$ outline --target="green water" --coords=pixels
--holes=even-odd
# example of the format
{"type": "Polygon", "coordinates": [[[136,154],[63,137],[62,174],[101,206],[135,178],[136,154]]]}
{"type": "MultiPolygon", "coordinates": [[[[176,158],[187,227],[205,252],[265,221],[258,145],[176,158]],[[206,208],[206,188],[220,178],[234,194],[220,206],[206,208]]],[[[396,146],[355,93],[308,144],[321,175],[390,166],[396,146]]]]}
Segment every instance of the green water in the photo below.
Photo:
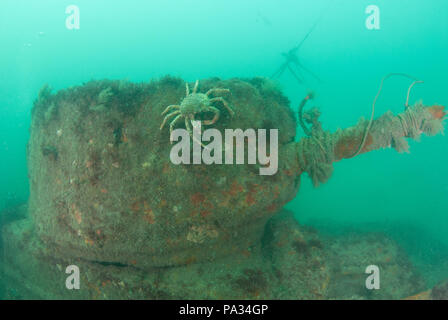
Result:
{"type": "MultiPolygon", "coordinates": [[[[48,83],[56,90],[83,83],[92,79],[127,79],[131,81],[145,81],[168,74],[181,77],[189,81],[216,76],[220,78],[270,76],[283,61],[281,54],[299,43],[317,20],[316,27],[300,48],[299,56],[303,64],[320,77],[320,82],[304,72],[305,84],[301,85],[286,71],[278,80],[294,109],[310,88],[316,93],[315,104],[322,109],[322,121],[326,129],[333,130],[355,124],[360,116],[369,117],[372,102],[382,77],[391,72],[406,72],[426,82],[413,87],[411,102],[421,99],[427,105],[448,103],[448,4],[446,0],[365,1],[361,0],[329,1],[210,0],[192,1],[91,0],[61,1],[2,0],[0,4],[0,165],[0,209],[10,208],[27,200],[28,194],[26,148],[32,103],[43,84],[48,83]],[[79,30],[67,30],[65,8],[71,4],[79,5],[81,17],[79,30]],[[380,10],[380,30],[367,30],[365,7],[374,3],[380,10]]],[[[384,231],[401,243],[432,283],[448,277],[448,271],[441,266],[448,260],[448,137],[440,135],[432,138],[422,137],[421,143],[411,142],[411,154],[399,154],[390,149],[369,153],[335,164],[335,172],[329,182],[315,189],[307,177],[303,177],[301,189],[295,199],[287,205],[301,223],[313,225],[323,232],[337,233],[347,230],[384,231]]],[[[388,79],[377,104],[377,115],[390,110],[397,112],[402,110],[410,80],[398,77],[388,79]]],[[[303,135],[298,127],[298,137],[303,135]]]]}

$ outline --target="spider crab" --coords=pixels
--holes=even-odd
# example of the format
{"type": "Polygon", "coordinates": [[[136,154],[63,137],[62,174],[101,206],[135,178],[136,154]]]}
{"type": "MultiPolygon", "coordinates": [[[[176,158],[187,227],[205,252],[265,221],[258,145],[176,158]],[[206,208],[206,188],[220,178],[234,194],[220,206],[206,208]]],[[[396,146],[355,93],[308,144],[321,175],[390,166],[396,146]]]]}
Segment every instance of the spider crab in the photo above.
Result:
{"type": "Polygon", "coordinates": [[[163,111],[161,115],[166,115],[161,125],[160,130],[162,130],[168,120],[174,117],[174,118],[170,123],[170,137],[176,123],[183,118],[184,118],[186,128],[190,135],[193,136],[192,129],[193,121],[195,121],[195,115],[204,112],[210,112],[214,113],[214,117],[210,120],[204,120],[201,122],[205,125],[213,125],[219,118],[220,114],[220,110],[211,105],[216,102],[221,102],[231,115],[234,116],[234,111],[229,106],[227,102],[221,96],[217,97],[209,98],[210,95],[217,95],[225,93],[230,93],[230,89],[216,88],[212,88],[205,93],[197,93],[199,82],[197,79],[192,92],[190,93],[189,85],[186,82],[186,96],[182,101],[180,105],[170,105],[163,111]]]}

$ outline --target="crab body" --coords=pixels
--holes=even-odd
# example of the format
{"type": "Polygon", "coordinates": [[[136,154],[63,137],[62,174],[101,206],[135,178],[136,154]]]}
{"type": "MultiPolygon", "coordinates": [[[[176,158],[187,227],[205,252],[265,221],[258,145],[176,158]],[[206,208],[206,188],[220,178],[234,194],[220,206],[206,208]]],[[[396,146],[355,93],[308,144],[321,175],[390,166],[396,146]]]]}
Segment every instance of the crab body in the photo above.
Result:
{"type": "Polygon", "coordinates": [[[204,93],[198,93],[197,91],[199,82],[197,80],[191,93],[187,82],[186,85],[186,95],[179,105],[169,105],[162,113],[165,117],[161,125],[160,130],[162,130],[168,120],[173,119],[170,123],[170,137],[175,125],[180,120],[184,118],[185,126],[190,135],[192,136],[192,123],[196,120],[194,115],[205,112],[210,112],[214,114],[213,118],[209,120],[204,120],[201,122],[205,125],[211,125],[217,122],[220,116],[220,110],[213,106],[214,102],[219,102],[227,109],[231,116],[235,115],[234,112],[229,106],[226,100],[220,96],[215,96],[226,93],[230,93],[230,89],[216,88],[211,89],[204,93]],[[217,97],[210,98],[210,94],[217,97]]]}
{"type": "Polygon", "coordinates": [[[189,95],[184,98],[180,105],[180,113],[185,116],[193,115],[202,112],[206,111],[210,111],[209,109],[210,105],[211,107],[210,100],[206,94],[200,93],[194,93],[189,95]]]}

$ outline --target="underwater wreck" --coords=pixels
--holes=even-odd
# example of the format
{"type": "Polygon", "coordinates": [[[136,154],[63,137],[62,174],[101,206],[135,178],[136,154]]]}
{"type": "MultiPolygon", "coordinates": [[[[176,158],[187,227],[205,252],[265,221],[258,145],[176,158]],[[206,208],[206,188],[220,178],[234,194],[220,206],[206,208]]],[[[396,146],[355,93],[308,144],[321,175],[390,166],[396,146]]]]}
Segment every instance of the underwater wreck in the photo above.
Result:
{"type": "MultiPolygon", "coordinates": [[[[48,87],[42,89],[34,105],[28,151],[30,194],[27,217],[8,224],[2,231],[4,276],[9,298],[82,299],[315,299],[338,298],[343,290],[348,298],[402,298],[423,290],[414,273],[396,271],[409,263],[394,242],[381,238],[360,240],[355,243],[337,242],[325,243],[316,232],[299,224],[290,212],[281,208],[298,193],[302,174],[307,173],[315,185],[326,182],[331,176],[333,162],[378,149],[392,147],[401,152],[407,150],[406,138],[416,139],[422,134],[435,135],[443,129],[442,122],[446,114],[442,106],[413,105],[397,115],[389,112],[372,121],[362,119],[355,126],[333,132],[323,131],[318,110],[301,111],[300,122],[307,130],[307,136],[296,142],[297,114],[290,108],[288,99],[268,80],[263,78],[221,80],[217,78],[201,80],[198,93],[220,88],[228,91],[210,92],[210,99],[220,97],[226,101],[213,104],[221,116],[210,126],[217,129],[278,129],[278,172],[274,175],[260,175],[258,164],[228,165],[174,165],[170,160],[169,125],[160,129],[167,106],[180,104],[185,97],[185,82],[177,78],[166,77],[156,81],[138,84],[122,81],[94,81],[52,94],[48,87]],[[352,266],[348,275],[332,262],[336,252],[358,245],[364,240],[366,246],[388,248],[388,253],[374,257],[392,271],[382,281],[384,289],[376,292],[350,291],[346,281],[342,291],[333,283],[354,275],[364,283],[364,265],[352,266]],[[81,286],[79,290],[68,290],[65,285],[67,275],[65,270],[71,264],[80,268],[81,286]],[[228,112],[225,102],[234,114],[228,112]]],[[[195,116],[204,121],[214,118],[214,113],[209,110],[195,116]]],[[[175,126],[186,127],[182,119],[175,126]]]]}

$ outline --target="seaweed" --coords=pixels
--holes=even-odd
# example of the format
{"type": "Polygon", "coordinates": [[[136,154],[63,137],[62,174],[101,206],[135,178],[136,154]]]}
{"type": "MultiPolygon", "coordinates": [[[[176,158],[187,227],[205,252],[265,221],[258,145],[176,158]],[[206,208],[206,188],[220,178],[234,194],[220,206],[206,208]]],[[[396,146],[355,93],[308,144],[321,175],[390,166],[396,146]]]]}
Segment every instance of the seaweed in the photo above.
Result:
{"type": "Polygon", "coordinates": [[[243,274],[235,280],[234,279],[234,284],[236,288],[243,291],[253,295],[258,295],[262,291],[266,290],[268,286],[268,282],[263,272],[259,269],[251,269],[247,268],[243,270],[243,274]]]}
{"type": "Polygon", "coordinates": [[[435,300],[448,300],[448,282],[444,282],[444,283],[439,284],[434,287],[431,292],[431,298],[435,300]]]}
{"type": "Polygon", "coordinates": [[[41,148],[42,154],[46,157],[47,157],[53,161],[57,161],[58,159],[58,151],[56,147],[51,145],[47,145],[49,146],[42,146],[42,150],[41,148]]]}

